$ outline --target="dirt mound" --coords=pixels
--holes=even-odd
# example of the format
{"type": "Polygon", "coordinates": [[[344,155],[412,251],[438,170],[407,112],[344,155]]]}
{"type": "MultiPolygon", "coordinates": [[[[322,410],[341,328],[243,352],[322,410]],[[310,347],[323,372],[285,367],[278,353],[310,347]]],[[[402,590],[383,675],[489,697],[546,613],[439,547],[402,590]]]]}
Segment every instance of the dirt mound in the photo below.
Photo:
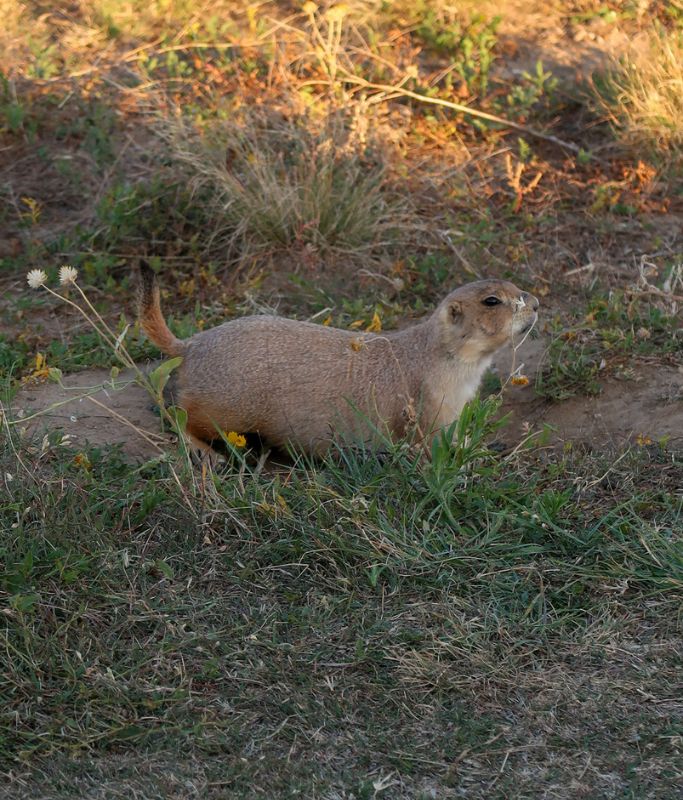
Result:
{"type": "Polygon", "coordinates": [[[122,372],[116,380],[117,389],[113,387],[108,369],[94,369],[63,377],[63,385],[48,383],[24,386],[18,393],[12,405],[12,417],[18,420],[19,427],[28,434],[44,433],[50,430],[61,430],[77,446],[102,446],[121,445],[123,453],[133,460],[138,461],[158,456],[171,445],[171,437],[160,435],[160,418],[153,402],[148,393],[133,381],[132,373],[122,372]],[[26,418],[26,423],[22,425],[21,418],[26,418]],[[31,417],[39,411],[39,416],[31,417]]]}
{"type": "MultiPolygon", "coordinates": [[[[577,395],[561,402],[551,402],[538,397],[534,390],[535,370],[542,363],[546,344],[544,340],[535,340],[524,345],[524,360],[530,369],[524,371],[530,378],[529,386],[522,387],[511,386],[506,390],[503,410],[511,414],[509,426],[502,438],[512,440],[521,436],[527,428],[536,429],[545,424],[552,426],[551,443],[558,445],[571,442],[602,450],[609,450],[633,443],[666,441],[669,447],[676,449],[683,447],[683,367],[643,364],[639,366],[637,380],[625,380],[607,376],[600,380],[601,393],[593,396],[577,395]]],[[[511,363],[511,353],[504,353],[496,359],[496,366],[503,376],[511,363]]]]}
{"type": "Polygon", "coordinates": [[[576,396],[561,402],[550,402],[537,398],[531,385],[517,390],[513,387],[508,393],[504,408],[511,413],[510,432],[515,436],[522,434],[525,424],[535,428],[547,423],[554,429],[551,439],[553,443],[577,442],[599,450],[609,450],[630,443],[647,443],[666,442],[670,448],[679,449],[683,447],[683,371],[679,367],[644,367],[638,382],[618,380],[613,378],[602,380],[602,392],[595,396],[576,396]]]}
{"type": "MultiPolygon", "coordinates": [[[[524,358],[531,381],[527,387],[509,386],[505,392],[504,411],[511,414],[510,422],[500,437],[510,445],[518,441],[527,429],[539,429],[544,423],[553,427],[551,442],[560,446],[570,442],[604,450],[617,448],[629,443],[666,440],[673,449],[683,448],[683,368],[644,365],[639,371],[639,381],[626,381],[608,377],[602,381],[602,392],[595,397],[577,396],[561,402],[548,402],[535,395],[533,366],[541,363],[545,342],[536,340],[524,345],[524,358]]],[[[159,415],[150,396],[132,380],[132,375],[123,373],[116,380],[119,389],[113,389],[108,371],[99,369],[85,371],[64,378],[65,386],[49,383],[22,387],[14,401],[12,411],[14,418],[26,418],[26,423],[19,426],[30,434],[59,428],[76,446],[103,446],[120,445],[127,456],[136,461],[158,456],[172,444],[170,435],[161,435],[159,415]]],[[[513,355],[504,351],[495,362],[501,375],[507,374],[513,355]]]]}

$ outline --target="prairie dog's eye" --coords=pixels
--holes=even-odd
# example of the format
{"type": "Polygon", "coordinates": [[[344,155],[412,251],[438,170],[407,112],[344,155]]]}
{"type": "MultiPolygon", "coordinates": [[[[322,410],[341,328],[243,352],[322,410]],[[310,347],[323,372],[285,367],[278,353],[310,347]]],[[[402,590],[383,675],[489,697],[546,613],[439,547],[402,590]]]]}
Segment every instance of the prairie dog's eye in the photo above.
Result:
{"type": "Polygon", "coordinates": [[[482,301],[482,304],[489,306],[494,306],[502,303],[502,301],[498,298],[494,296],[489,296],[482,301]]]}

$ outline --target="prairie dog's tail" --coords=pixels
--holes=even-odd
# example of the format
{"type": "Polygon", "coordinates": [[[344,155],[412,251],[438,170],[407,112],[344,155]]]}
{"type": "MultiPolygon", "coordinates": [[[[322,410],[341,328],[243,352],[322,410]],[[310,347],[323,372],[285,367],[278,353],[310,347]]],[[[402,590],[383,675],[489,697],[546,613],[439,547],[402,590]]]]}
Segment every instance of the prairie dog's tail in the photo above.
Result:
{"type": "Polygon", "coordinates": [[[138,317],[142,329],[153,343],[163,352],[171,356],[182,356],[186,348],[184,342],[175,337],[169,329],[162,314],[160,306],[160,295],[155,273],[147,262],[141,260],[139,274],[138,317]]]}

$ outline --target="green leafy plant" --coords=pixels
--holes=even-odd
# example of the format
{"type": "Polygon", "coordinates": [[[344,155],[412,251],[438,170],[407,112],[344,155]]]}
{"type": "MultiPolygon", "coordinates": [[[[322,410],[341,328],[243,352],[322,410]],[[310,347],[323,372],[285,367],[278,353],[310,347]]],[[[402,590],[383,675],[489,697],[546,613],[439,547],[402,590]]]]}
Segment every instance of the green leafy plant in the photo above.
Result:
{"type": "Polygon", "coordinates": [[[551,73],[545,71],[541,60],[539,59],[536,64],[533,72],[524,71],[521,76],[522,82],[515,84],[505,98],[508,110],[518,116],[525,117],[529,115],[530,111],[542,101],[550,102],[558,84],[558,80],[551,73]]]}
{"type": "Polygon", "coordinates": [[[445,12],[433,9],[426,3],[422,3],[416,11],[420,19],[417,29],[417,35],[429,46],[440,52],[447,54],[452,60],[456,72],[464,82],[470,93],[486,94],[488,90],[490,69],[495,57],[494,52],[497,42],[496,33],[501,17],[488,18],[477,13],[465,19],[458,16],[448,15],[444,16],[445,12]]]}

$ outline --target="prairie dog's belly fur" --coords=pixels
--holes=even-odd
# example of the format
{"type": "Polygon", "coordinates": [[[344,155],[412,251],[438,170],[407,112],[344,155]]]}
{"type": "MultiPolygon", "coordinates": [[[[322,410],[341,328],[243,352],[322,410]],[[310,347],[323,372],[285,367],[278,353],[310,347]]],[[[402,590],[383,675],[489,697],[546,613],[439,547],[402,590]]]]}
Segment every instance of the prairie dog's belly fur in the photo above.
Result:
{"type": "Polygon", "coordinates": [[[164,353],[184,358],[178,371],[179,391],[178,404],[188,412],[187,433],[197,444],[206,447],[224,431],[259,434],[270,445],[290,444],[307,452],[324,453],[334,439],[373,443],[384,437],[401,437],[412,428],[422,439],[451,424],[474,394],[494,353],[510,341],[518,340],[536,323],[538,300],[506,281],[492,280],[469,283],[450,293],[428,318],[402,331],[387,333],[352,332],[271,316],[251,316],[229,322],[181,341],[168,328],[160,311],[158,286],[152,269],[141,265],[140,321],[142,328],[164,353]]]}

